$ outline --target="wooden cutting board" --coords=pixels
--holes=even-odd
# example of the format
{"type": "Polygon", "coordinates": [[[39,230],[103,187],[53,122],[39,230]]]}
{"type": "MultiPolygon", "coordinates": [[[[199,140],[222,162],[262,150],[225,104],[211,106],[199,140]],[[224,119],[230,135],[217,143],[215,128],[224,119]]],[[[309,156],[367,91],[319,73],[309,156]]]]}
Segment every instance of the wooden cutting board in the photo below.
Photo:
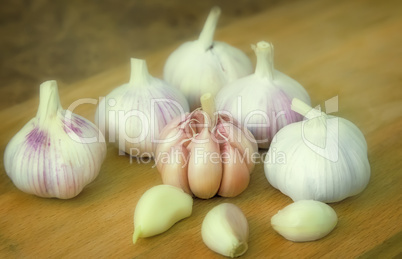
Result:
{"type": "MultiPolygon", "coordinates": [[[[139,240],[136,245],[132,245],[133,215],[135,206],[142,194],[152,186],[162,183],[152,160],[148,163],[138,163],[127,156],[119,156],[116,147],[108,145],[108,154],[97,179],[92,183],[77,197],[69,200],[45,199],[23,193],[16,188],[6,174],[1,160],[0,185],[0,258],[130,258],[134,257],[159,258],[220,257],[203,244],[200,232],[202,220],[207,212],[216,205],[225,202],[230,202],[239,206],[247,217],[250,228],[249,248],[244,258],[278,257],[307,258],[324,256],[331,258],[377,257],[388,258],[402,254],[402,161],[402,143],[401,139],[402,123],[402,88],[401,84],[402,50],[402,3],[398,1],[314,1],[293,2],[218,29],[215,39],[227,42],[243,50],[255,61],[250,45],[262,40],[271,41],[275,46],[275,62],[276,68],[298,80],[309,92],[313,105],[324,106],[324,102],[333,97],[338,96],[338,112],[334,113],[355,123],[363,132],[368,143],[368,155],[371,165],[372,175],[369,185],[361,194],[331,205],[340,217],[336,229],[326,237],[315,242],[295,243],[288,241],[276,233],[270,225],[270,218],[280,209],[291,203],[291,199],[282,194],[268,183],[264,175],[262,163],[258,164],[252,175],[251,183],[246,191],[236,198],[224,198],[218,197],[208,200],[195,199],[192,216],[174,225],[169,231],[154,237],[139,240]]],[[[115,87],[127,81],[129,77],[129,63],[59,90],[64,108],[80,98],[98,98],[105,95],[115,87]]],[[[1,111],[0,142],[1,158],[6,145],[11,138],[36,112],[38,101],[37,97],[1,111]]],[[[147,57],[150,73],[161,77],[163,64],[171,51],[178,46],[179,42],[174,46],[168,47],[147,57]]],[[[74,111],[92,121],[96,105],[86,104],[74,111]]]]}

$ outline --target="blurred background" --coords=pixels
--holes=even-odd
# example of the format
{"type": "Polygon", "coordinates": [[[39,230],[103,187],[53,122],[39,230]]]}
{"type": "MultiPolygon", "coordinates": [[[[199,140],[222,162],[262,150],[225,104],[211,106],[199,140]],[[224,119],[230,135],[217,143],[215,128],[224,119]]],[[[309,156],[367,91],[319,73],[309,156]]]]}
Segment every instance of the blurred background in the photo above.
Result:
{"type": "Polygon", "coordinates": [[[217,28],[223,27],[239,19],[254,15],[267,9],[290,2],[295,0],[252,0],[231,1],[227,0],[202,0],[197,1],[175,0],[149,0],[145,1],[137,0],[89,0],[85,1],[77,0],[60,0],[56,1],[48,0],[0,0],[0,76],[1,80],[0,89],[0,108],[3,109],[11,105],[22,102],[37,94],[39,84],[46,80],[53,79],[57,80],[60,88],[130,61],[130,57],[145,58],[151,52],[175,43],[196,38],[212,6],[217,5],[222,8],[222,14],[217,28]]]}

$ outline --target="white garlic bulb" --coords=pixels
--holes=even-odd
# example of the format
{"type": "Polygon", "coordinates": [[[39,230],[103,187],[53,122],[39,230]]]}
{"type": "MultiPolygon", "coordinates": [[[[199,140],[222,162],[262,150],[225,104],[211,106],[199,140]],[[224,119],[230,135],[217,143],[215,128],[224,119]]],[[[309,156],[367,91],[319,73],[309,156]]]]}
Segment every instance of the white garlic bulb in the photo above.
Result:
{"type": "Polygon", "coordinates": [[[273,45],[263,41],[257,43],[257,46],[252,46],[257,57],[256,69],[254,74],[241,78],[227,85],[220,91],[216,97],[217,110],[229,112],[236,120],[249,129],[256,139],[259,148],[267,149],[274,135],[283,127],[291,123],[302,120],[302,116],[292,111],[290,107],[292,98],[298,98],[310,104],[310,97],[304,88],[295,80],[277,70],[274,69],[273,59],[274,53],[273,45]]]}
{"type": "Polygon", "coordinates": [[[152,157],[154,148],[158,140],[160,132],[164,126],[177,116],[183,115],[189,111],[188,103],[182,93],[164,81],[154,77],[149,74],[145,60],[132,58],[131,61],[131,75],[129,83],[117,87],[100,102],[95,115],[95,122],[110,142],[114,142],[119,149],[132,156],[143,157],[152,157]]]}
{"type": "Polygon", "coordinates": [[[267,154],[264,166],[265,174],[270,184],[295,201],[312,199],[328,203],[339,201],[362,192],[369,182],[370,174],[370,167],[367,155],[367,144],[361,131],[352,123],[345,119],[328,115],[308,105],[297,99],[292,100],[292,109],[306,117],[306,120],[288,125],[279,131],[276,135],[267,154]],[[274,159],[280,155],[284,160],[274,159]]]}
{"type": "Polygon", "coordinates": [[[338,220],[336,212],[328,205],[319,201],[309,200],[300,200],[287,206],[271,218],[271,225],[278,233],[290,241],[301,242],[313,241],[321,238],[329,234],[335,227],[338,220]]]}
{"type": "Polygon", "coordinates": [[[65,199],[74,197],[80,193],[84,187],[95,179],[100,171],[101,165],[106,155],[106,145],[103,136],[95,125],[86,119],[67,110],[63,110],[61,106],[56,81],[48,81],[41,84],[40,89],[40,102],[36,117],[32,119],[11,139],[6,148],[4,156],[4,164],[6,172],[16,186],[22,191],[42,197],[54,197],[65,199]]]}
{"type": "Polygon", "coordinates": [[[213,251],[222,255],[230,257],[237,257],[242,255],[248,250],[248,243],[249,229],[247,220],[240,208],[233,204],[229,203],[225,203],[218,205],[208,212],[203,221],[201,232],[204,243],[213,251]]]}
{"type": "Polygon", "coordinates": [[[133,243],[135,244],[138,238],[143,237],[150,237],[165,232],[177,222],[191,215],[192,211],[193,201],[192,197],[181,189],[177,187],[169,185],[157,185],[146,191],[141,197],[136,206],[134,214],[134,226],[133,243]]]}
{"type": "Polygon", "coordinates": [[[252,73],[252,65],[247,55],[240,50],[231,46],[226,43],[213,40],[215,30],[221,11],[219,7],[212,8],[201,33],[198,40],[186,42],[173,52],[168,58],[164,67],[164,79],[168,82],[182,91],[189,103],[191,112],[200,106],[200,97],[206,93],[210,93],[214,96],[226,84],[236,79],[252,73]]]}

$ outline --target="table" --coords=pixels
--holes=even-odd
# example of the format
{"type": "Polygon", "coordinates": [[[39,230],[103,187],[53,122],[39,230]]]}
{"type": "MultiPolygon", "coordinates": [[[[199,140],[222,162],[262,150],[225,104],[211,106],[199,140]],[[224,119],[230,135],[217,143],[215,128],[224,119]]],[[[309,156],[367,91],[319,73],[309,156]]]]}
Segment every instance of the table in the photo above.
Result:
{"type": "MultiPolygon", "coordinates": [[[[140,163],[126,156],[120,156],[116,147],[108,144],[108,153],[98,178],[79,195],[71,200],[45,199],[23,193],[14,186],[4,171],[3,158],[5,146],[14,134],[31,118],[35,116],[38,103],[38,95],[1,111],[0,142],[1,157],[0,190],[0,258],[61,258],[85,257],[90,258],[157,258],[220,257],[203,244],[200,233],[202,220],[211,208],[223,202],[231,202],[240,207],[248,219],[250,228],[249,248],[244,258],[278,257],[307,258],[354,258],[360,256],[367,258],[402,256],[402,161],[402,144],[401,139],[402,123],[401,49],[402,5],[400,1],[325,1],[312,0],[291,2],[265,10],[257,15],[239,20],[218,28],[215,38],[242,49],[256,63],[250,45],[262,40],[271,41],[275,47],[275,67],[300,82],[310,94],[313,105],[323,105],[326,100],[338,96],[339,111],[333,114],[353,121],[366,136],[372,175],[368,186],[361,194],[330,205],[335,209],[339,218],[338,226],[326,237],[315,242],[295,243],[285,240],[270,227],[270,218],[280,209],[291,203],[291,199],[282,194],[268,183],[264,175],[262,162],[257,165],[252,175],[250,185],[244,193],[234,198],[217,197],[208,200],[194,199],[193,215],[177,223],[169,231],[151,238],[141,239],[133,246],[132,240],[134,208],[140,197],[147,189],[162,182],[152,163],[140,163]]],[[[107,94],[115,87],[129,80],[129,67],[128,63],[60,88],[61,102],[65,108],[80,98],[98,98],[107,94]]],[[[176,43],[146,56],[150,72],[156,76],[161,76],[164,62],[168,56],[181,42],[176,43]]],[[[75,112],[93,121],[96,105],[86,104],[76,108],[75,112]]]]}

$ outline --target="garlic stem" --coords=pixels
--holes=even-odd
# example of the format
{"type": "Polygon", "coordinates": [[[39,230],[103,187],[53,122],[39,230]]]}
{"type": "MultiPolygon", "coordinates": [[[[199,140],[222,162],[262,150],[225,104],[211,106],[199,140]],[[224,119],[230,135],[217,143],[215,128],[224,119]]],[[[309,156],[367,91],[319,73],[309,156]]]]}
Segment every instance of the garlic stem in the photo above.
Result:
{"type": "Polygon", "coordinates": [[[146,61],[142,59],[131,58],[131,72],[129,84],[135,86],[139,86],[143,85],[148,84],[150,77],[148,70],[146,61]]]}
{"type": "Polygon", "coordinates": [[[325,116],[325,114],[318,110],[313,108],[297,98],[293,98],[292,100],[291,109],[296,112],[305,117],[308,119],[312,119],[319,116],[325,116]]]}
{"type": "Polygon", "coordinates": [[[252,45],[252,49],[253,49],[256,55],[257,59],[255,74],[260,77],[265,78],[267,78],[271,80],[274,80],[274,66],[273,61],[274,53],[274,49],[272,44],[264,41],[260,41],[256,45],[252,45]]]}
{"type": "Polygon", "coordinates": [[[210,128],[213,128],[215,123],[215,104],[214,99],[211,93],[205,93],[207,94],[203,94],[200,99],[201,103],[202,110],[208,115],[210,120],[211,120],[210,128]]]}
{"type": "Polygon", "coordinates": [[[61,109],[61,105],[58,90],[57,82],[55,80],[51,80],[45,82],[40,85],[40,94],[39,105],[37,113],[37,117],[40,118],[44,118],[39,120],[42,124],[44,122],[48,119],[46,118],[51,118],[56,116],[58,110],[61,109]]]}
{"type": "Polygon", "coordinates": [[[217,23],[221,13],[221,9],[216,6],[211,9],[203,28],[201,32],[198,41],[202,44],[204,49],[207,50],[212,47],[213,43],[214,34],[216,27],[217,23]]]}

